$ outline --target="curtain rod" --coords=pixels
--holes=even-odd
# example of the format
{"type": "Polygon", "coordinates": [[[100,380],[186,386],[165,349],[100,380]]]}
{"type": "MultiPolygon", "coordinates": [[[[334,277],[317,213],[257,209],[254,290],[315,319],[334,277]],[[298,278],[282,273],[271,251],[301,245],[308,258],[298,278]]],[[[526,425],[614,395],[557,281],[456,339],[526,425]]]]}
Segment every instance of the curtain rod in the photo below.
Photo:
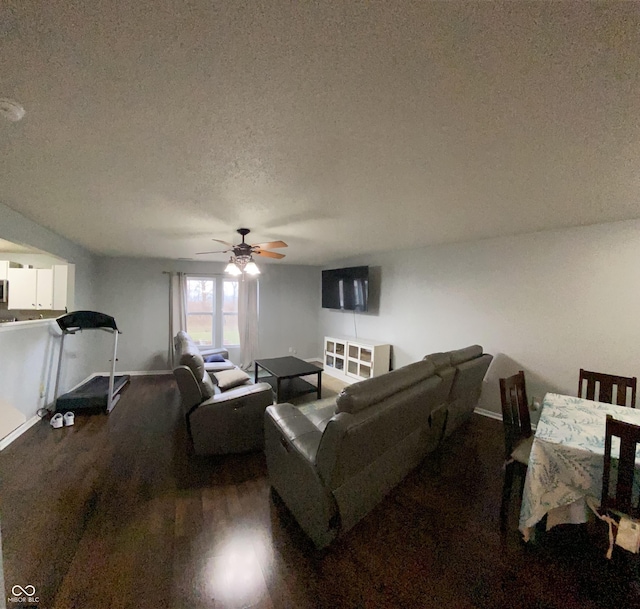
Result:
{"type": "Polygon", "coordinates": [[[186,275],[196,276],[225,276],[223,272],[206,273],[198,272],[173,271],[161,271],[162,274],[170,275],[174,273],[182,273],[186,275]]]}

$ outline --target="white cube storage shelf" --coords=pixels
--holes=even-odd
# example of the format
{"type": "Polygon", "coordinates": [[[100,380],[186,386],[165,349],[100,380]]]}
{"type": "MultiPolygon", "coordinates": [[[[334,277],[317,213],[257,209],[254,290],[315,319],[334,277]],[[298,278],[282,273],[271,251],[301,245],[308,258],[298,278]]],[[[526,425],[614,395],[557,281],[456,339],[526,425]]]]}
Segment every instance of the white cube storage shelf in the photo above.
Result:
{"type": "Polygon", "coordinates": [[[324,337],[324,369],[325,373],[350,383],[381,375],[389,371],[390,363],[390,345],[385,343],[351,337],[324,337]]]}

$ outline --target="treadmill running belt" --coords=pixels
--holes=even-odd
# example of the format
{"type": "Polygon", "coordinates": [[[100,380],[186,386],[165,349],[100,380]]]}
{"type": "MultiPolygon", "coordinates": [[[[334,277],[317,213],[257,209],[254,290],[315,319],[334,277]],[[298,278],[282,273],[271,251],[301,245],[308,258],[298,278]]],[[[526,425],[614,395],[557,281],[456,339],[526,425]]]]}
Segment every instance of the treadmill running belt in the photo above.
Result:
{"type": "MultiPolygon", "coordinates": [[[[79,387],[59,397],[56,403],[56,412],[67,411],[74,411],[86,409],[102,410],[106,410],[108,402],[109,382],[109,376],[98,376],[91,379],[79,387]]],[[[129,375],[114,376],[114,396],[131,380],[129,375]]]]}

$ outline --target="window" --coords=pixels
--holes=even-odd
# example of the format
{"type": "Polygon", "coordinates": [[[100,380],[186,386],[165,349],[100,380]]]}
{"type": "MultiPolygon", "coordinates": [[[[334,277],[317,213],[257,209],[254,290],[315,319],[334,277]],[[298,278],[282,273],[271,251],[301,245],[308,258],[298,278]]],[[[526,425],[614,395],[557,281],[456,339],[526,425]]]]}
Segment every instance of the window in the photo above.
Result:
{"type": "Polygon", "coordinates": [[[199,278],[187,278],[187,332],[198,345],[215,345],[215,309],[214,305],[215,299],[215,279],[199,278]]]}
{"type": "Polygon", "coordinates": [[[199,346],[230,347],[239,346],[238,315],[238,281],[221,277],[189,276],[187,280],[187,332],[199,346]]]}
{"type": "Polygon", "coordinates": [[[240,345],[238,323],[238,294],[239,284],[237,280],[223,279],[223,304],[222,308],[223,320],[223,346],[240,345]]]}

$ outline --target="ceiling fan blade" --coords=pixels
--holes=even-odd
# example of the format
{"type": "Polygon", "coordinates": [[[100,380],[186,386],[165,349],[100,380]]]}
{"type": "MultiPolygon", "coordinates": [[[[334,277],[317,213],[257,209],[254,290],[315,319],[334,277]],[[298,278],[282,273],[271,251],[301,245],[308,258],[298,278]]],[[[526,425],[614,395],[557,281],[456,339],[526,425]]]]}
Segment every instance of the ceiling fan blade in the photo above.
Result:
{"type": "Polygon", "coordinates": [[[285,257],[285,256],[286,255],[275,252],[273,252],[265,250],[257,250],[252,253],[254,253],[261,256],[273,258],[277,259],[281,259],[285,257]]]}
{"type": "Polygon", "coordinates": [[[233,247],[233,244],[222,240],[216,239],[212,239],[212,240],[222,244],[229,247],[233,247]]]}
{"type": "Polygon", "coordinates": [[[253,248],[264,249],[274,249],[288,247],[286,243],[282,241],[274,241],[270,242],[259,243],[252,245],[253,248]]]}
{"type": "Polygon", "coordinates": [[[227,253],[232,250],[217,250],[215,251],[197,252],[196,255],[214,254],[223,253],[227,253]]]}

